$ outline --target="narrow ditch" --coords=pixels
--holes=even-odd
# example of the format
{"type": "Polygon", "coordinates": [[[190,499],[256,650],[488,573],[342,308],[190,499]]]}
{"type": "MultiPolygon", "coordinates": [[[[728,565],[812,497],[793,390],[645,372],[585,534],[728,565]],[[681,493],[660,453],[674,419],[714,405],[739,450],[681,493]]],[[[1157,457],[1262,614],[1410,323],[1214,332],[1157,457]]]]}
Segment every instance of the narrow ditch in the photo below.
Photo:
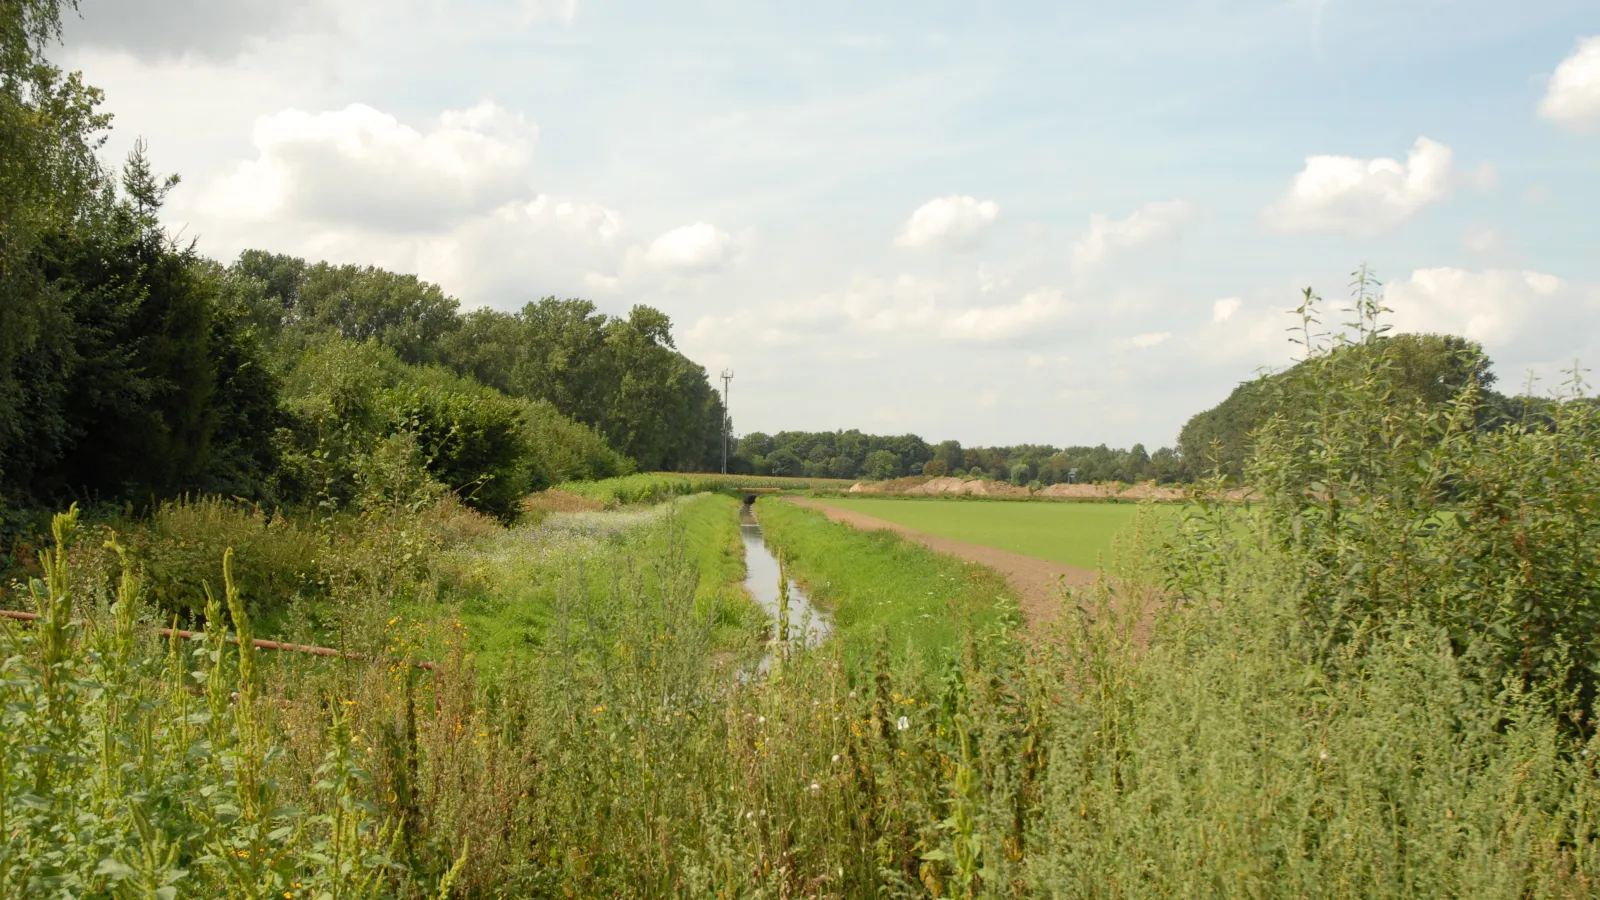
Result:
{"type": "MultiPolygon", "coordinates": [[[[777,558],[766,545],[761,527],[754,513],[753,497],[747,495],[740,511],[741,536],[744,544],[747,573],[744,584],[752,596],[777,623],[780,617],[780,581],[783,577],[777,558]]],[[[788,583],[788,634],[791,645],[810,647],[820,644],[832,631],[831,619],[826,612],[816,607],[802,589],[792,581],[788,583]]],[[[759,668],[764,671],[770,662],[770,652],[762,661],[759,668]]]]}

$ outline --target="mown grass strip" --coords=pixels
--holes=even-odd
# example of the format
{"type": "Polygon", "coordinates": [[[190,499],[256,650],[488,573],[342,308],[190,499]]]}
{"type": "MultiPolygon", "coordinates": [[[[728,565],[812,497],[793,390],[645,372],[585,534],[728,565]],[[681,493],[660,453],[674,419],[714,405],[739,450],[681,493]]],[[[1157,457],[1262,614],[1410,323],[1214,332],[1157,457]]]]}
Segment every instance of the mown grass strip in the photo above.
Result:
{"type": "Polygon", "coordinates": [[[824,514],[773,498],[757,500],[757,514],[769,545],[780,551],[791,575],[803,584],[811,598],[834,615],[835,633],[849,659],[860,659],[871,652],[881,635],[896,654],[914,653],[930,656],[954,647],[963,628],[983,633],[1003,625],[1015,627],[1019,621],[1014,593],[1001,575],[986,567],[938,553],[886,531],[867,532],[828,520],[824,514]]]}
{"type": "MultiPolygon", "coordinates": [[[[819,501],[931,534],[1087,569],[1097,569],[1110,552],[1114,538],[1128,526],[1140,508],[1133,503],[1069,503],[936,499],[838,498],[819,501]]],[[[1156,514],[1175,520],[1181,509],[1175,506],[1155,506],[1156,514]]]]}

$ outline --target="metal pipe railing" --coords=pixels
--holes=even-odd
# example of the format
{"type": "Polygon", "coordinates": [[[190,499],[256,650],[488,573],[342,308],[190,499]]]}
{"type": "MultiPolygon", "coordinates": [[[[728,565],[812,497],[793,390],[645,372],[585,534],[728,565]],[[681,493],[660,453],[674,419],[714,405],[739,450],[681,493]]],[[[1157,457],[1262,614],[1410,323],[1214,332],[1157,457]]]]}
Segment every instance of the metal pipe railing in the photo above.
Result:
{"type": "MultiPolygon", "coordinates": [[[[372,659],[363,655],[345,652],[332,648],[290,643],[264,639],[252,639],[253,646],[262,649],[302,653],[319,656],[347,659],[366,662],[372,659]]],[[[163,627],[156,627],[154,632],[164,637],[176,636],[185,639],[201,637],[204,633],[163,627]]],[[[39,614],[22,611],[0,609],[0,617],[29,622],[40,619],[39,614]]],[[[403,662],[418,668],[436,672],[438,667],[432,661],[391,659],[390,662],[403,662]]],[[[224,639],[229,643],[239,644],[237,635],[226,635],[224,639]]]]}

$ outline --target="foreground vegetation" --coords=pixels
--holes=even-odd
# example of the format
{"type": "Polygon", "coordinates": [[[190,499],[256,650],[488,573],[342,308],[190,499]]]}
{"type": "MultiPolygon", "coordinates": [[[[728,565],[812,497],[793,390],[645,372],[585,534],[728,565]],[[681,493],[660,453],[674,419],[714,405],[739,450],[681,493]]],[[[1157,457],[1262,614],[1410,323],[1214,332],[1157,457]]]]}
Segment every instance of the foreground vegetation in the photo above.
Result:
{"type": "MultiPolygon", "coordinates": [[[[1187,463],[1206,458],[1259,490],[1250,505],[1197,502],[1172,529],[1147,508],[1129,524],[1099,589],[1067,599],[1054,634],[1017,636],[992,576],[883,537],[836,529],[811,512],[762,502],[764,524],[793,569],[835,613],[839,638],[812,652],[777,645],[768,676],[754,677],[747,656],[758,623],[737,590],[730,500],[714,497],[528,521],[508,530],[521,491],[551,481],[702,464],[726,419],[701,371],[677,354],[659,312],[604,318],[580,301],[541,301],[514,315],[457,316],[453,300],[409,277],[253,253],[224,268],[171,241],[156,217],[169,183],[136,152],[119,183],[99,166],[99,94],[45,59],[62,3],[0,3],[0,466],[1,525],[20,540],[1,603],[38,619],[0,619],[0,897],[1145,897],[1588,897],[1600,890],[1600,731],[1600,420],[1575,376],[1567,397],[1505,409],[1485,393],[1485,371],[1469,345],[1414,345],[1458,379],[1416,378],[1404,343],[1384,338],[1363,276],[1351,341],[1320,337],[1309,293],[1294,377],[1265,381],[1187,463]],[[28,507],[79,495],[107,501],[88,515],[61,513],[32,547],[28,507]],[[275,654],[250,640],[261,633],[331,644],[338,656],[275,654]],[[156,631],[175,622],[205,629],[195,638],[156,631]]],[[[580,488],[617,507],[729,484],[648,476],[580,488]]],[[[963,465],[1022,479],[1012,459],[960,453],[963,465]]],[[[837,471],[839,435],[804,462],[837,471]]]]}
{"type": "Polygon", "coordinates": [[[508,532],[441,492],[417,502],[227,532],[223,507],[173,507],[160,526],[125,522],[117,534],[64,516],[34,578],[7,591],[43,619],[1,627],[0,891],[9,896],[938,896],[1587,897],[1600,880],[1600,742],[1593,724],[1600,573],[1600,431],[1587,403],[1556,403],[1551,419],[1486,433],[1475,425],[1470,384],[1445,413],[1395,400],[1383,387],[1381,352],[1352,366],[1334,345],[1311,357],[1320,399],[1304,418],[1269,420],[1247,473],[1262,493],[1253,504],[1197,502],[1173,529],[1147,507],[1123,534],[1102,587],[1068,602],[1052,640],[1017,639],[1002,607],[983,608],[983,573],[941,572],[939,557],[911,559],[903,542],[834,528],[812,512],[762,500],[763,524],[792,567],[836,613],[840,636],[813,653],[791,648],[763,679],[717,648],[733,566],[718,528],[734,510],[724,497],[607,513],[615,538],[551,516],[544,531],[508,532]],[[248,647],[260,602],[285,592],[288,622],[314,610],[330,640],[363,658],[270,660],[248,647]],[[154,638],[175,597],[190,597],[207,632],[193,641],[154,638]],[[210,532],[257,535],[254,545],[182,570],[183,553],[210,532]],[[500,646],[474,632],[530,610],[526,628],[500,646]],[[294,546],[313,549],[311,571],[290,568],[294,546]],[[474,667],[464,643],[481,646],[497,663],[474,667]]]}

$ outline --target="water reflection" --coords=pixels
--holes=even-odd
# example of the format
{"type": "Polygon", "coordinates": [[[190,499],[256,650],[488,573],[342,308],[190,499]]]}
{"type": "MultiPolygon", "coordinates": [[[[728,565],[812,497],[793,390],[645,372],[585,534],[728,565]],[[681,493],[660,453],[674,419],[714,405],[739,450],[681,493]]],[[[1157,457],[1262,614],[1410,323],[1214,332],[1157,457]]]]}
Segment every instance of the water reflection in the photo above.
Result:
{"type": "MultiPolygon", "coordinates": [[[[779,586],[780,568],[776,556],[766,547],[761,528],[754,515],[753,505],[747,502],[741,509],[740,522],[747,569],[745,584],[751,594],[776,622],[780,612],[779,586]]],[[[788,638],[793,645],[816,646],[831,632],[831,623],[826,613],[816,608],[798,585],[789,582],[788,638]]],[[[763,670],[767,661],[763,660],[763,670]]]]}

